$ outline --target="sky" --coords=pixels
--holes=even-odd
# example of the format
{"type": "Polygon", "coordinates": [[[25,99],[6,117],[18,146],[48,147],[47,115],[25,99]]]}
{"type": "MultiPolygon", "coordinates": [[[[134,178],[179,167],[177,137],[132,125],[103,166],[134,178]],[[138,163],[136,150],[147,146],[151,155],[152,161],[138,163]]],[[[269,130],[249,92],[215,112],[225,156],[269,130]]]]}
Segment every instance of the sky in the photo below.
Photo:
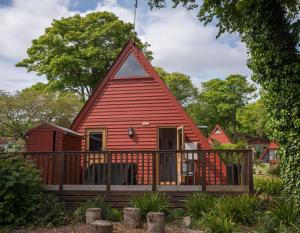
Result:
{"type": "MultiPolygon", "coordinates": [[[[170,72],[178,71],[191,76],[193,83],[199,87],[201,82],[214,78],[224,78],[230,74],[242,74],[249,77],[251,73],[246,64],[247,60],[247,50],[245,46],[239,39],[238,35],[224,35],[216,39],[218,29],[213,25],[204,25],[198,20],[196,11],[188,11],[181,7],[173,9],[172,7],[150,10],[145,0],[139,0],[137,12],[136,30],[142,41],[150,43],[150,49],[153,53],[152,65],[159,66],[170,72]]],[[[26,69],[14,67],[16,63],[26,57],[26,49],[30,47],[31,41],[44,33],[45,28],[50,26],[53,19],[58,19],[76,14],[85,14],[96,11],[110,11],[114,13],[121,19],[127,22],[133,22],[135,0],[0,0],[0,89],[12,92],[28,87],[38,82],[46,82],[46,77],[38,76],[33,72],[27,73],[26,69]]]]}

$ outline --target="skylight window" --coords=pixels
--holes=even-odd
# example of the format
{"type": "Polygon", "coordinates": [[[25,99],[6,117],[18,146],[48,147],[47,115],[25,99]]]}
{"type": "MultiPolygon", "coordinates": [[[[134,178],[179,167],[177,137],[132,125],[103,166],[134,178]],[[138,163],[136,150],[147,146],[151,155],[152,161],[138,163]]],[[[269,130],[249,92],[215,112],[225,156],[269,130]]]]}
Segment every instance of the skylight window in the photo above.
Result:
{"type": "Polygon", "coordinates": [[[115,77],[118,78],[139,77],[148,77],[149,75],[143,68],[134,55],[130,54],[117,72],[115,77]]]}

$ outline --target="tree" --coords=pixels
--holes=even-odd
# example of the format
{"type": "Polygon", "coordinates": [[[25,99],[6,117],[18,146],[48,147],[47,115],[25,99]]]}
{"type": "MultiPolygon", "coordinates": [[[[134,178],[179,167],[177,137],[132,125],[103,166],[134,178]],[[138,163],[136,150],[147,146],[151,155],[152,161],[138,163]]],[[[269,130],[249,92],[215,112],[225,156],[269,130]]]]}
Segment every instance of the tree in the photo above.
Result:
{"type": "Polygon", "coordinates": [[[156,70],[157,71],[159,75],[167,85],[173,94],[182,105],[186,107],[189,103],[190,104],[196,100],[198,95],[198,90],[193,84],[191,80],[190,76],[177,72],[169,73],[164,70],[163,69],[158,67],[156,70]]]}
{"type": "Polygon", "coordinates": [[[257,101],[249,104],[238,110],[237,115],[238,127],[238,131],[247,134],[249,134],[254,137],[265,138],[267,138],[267,131],[266,124],[268,116],[268,114],[266,109],[261,99],[257,101]]]}
{"type": "Polygon", "coordinates": [[[80,93],[83,100],[91,94],[98,82],[102,80],[106,72],[129,38],[134,38],[137,44],[145,53],[150,59],[152,53],[147,50],[148,44],[142,42],[138,39],[133,31],[133,25],[129,23],[125,23],[112,13],[106,12],[97,12],[82,16],[78,15],[53,21],[51,27],[45,29],[45,33],[37,39],[33,40],[31,46],[27,51],[28,57],[19,62],[16,66],[21,67],[25,67],[29,72],[34,71],[39,75],[46,75],[52,89],[57,90],[66,90],[80,93]]]}
{"type": "MultiPolygon", "coordinates": [[[[226,32],[238,32],[242,41],[244,41],[249,51],[250,58],[247,63],[253,72],[253,80],[260,84],[265,93],[262,98],[270,115],[269,125],[272,125],[272,135],[280,145],[279,154],[281,160],[282,174],[285,184],[285,190],[300,203],[300,184],[299,180],[300,172],[300,82],[300,56],[299,49],[300,20],[299,15],[300,1],[296,0],[228,0],[212,1],[204,0],[199,10],[198,18],[206,24],[211,23],[217,23],[219,30],[219,34],[226,32]]],[[[180,3],[189,8],[198,7],[194,0],[172,0],[175,7],[180,3]]],[[[166,4],[166,0],[149,0],[150,7],[164,7],[166,4]]]]}
{"type": "Polygon", "coordinates": [[[59,93],[51,91],[37,90],[35,85],[32,89],[28,88],[21,92],[13,94],[2,92],[0,94],[0,135],[3,136],[15,137],[24,139],[26,131],[33,127],[34,127],[43,122],[50,122],[64,127],[68,127],[81,108],[82,104],[77,94],[71,93],[59,93]]]}
{"type": "Polygon", "coordinates": [[[247,81],[246,77],[241,75],[229,75],[225,80],[217,79],[212,79],[208,81],[202,83],[202,87],[200,95],[200,99],[206,103],[211,108],[210,115],[214,123],[221,123],[227,130],[233,134],[236,140],[237,122],[237,118],[236,120],[238,110],[245,106],[255,95],[255,86],[247,81]]]}

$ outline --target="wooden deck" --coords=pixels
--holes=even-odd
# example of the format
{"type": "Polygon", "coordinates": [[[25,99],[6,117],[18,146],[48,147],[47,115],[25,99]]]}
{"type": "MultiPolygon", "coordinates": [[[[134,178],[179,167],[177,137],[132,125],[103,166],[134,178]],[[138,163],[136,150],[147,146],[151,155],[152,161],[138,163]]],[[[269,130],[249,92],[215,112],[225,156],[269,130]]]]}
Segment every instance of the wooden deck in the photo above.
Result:
{"type": "Polygon", "coordinates": [[[70,207],[75,206],[80,202],[99,196],[105,196],[105,199],[114,207],[123,207],[127,205],[130,196],[135,195],[139,195],[146,192],[158,191],[167,193],[170,197],[171,202],[173,206],[180,207],[182,201],[186,196],[196,192],[204,192],[218,195],[226,193],[235,194],[253,192],[252,150],[186,150],[184,151],[100,151],[94,152],[88,151],[66,152],[32,152],[23,154],[27,159],[33,162],[40,171],[45,187],[59,197],[62,201],[66,201],[70,207]],[[175,161],[169,162],[172,157],[175,161]]]}

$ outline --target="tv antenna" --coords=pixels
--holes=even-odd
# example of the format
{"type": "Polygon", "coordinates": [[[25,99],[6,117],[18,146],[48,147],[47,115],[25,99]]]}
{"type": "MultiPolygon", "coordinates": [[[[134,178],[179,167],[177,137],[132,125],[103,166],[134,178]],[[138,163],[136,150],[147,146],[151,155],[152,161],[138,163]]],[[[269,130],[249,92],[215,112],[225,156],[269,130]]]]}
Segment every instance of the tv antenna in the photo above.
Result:
{"type": "Polygon", "coordinates": [[[134,24],[133,22],[134,26],[134,33],[136,33],[136,29],[135,31],[136,25],[136,20],[137,10],[138,4],[138,0],[135,0],[134,11],[134,24]]]}

